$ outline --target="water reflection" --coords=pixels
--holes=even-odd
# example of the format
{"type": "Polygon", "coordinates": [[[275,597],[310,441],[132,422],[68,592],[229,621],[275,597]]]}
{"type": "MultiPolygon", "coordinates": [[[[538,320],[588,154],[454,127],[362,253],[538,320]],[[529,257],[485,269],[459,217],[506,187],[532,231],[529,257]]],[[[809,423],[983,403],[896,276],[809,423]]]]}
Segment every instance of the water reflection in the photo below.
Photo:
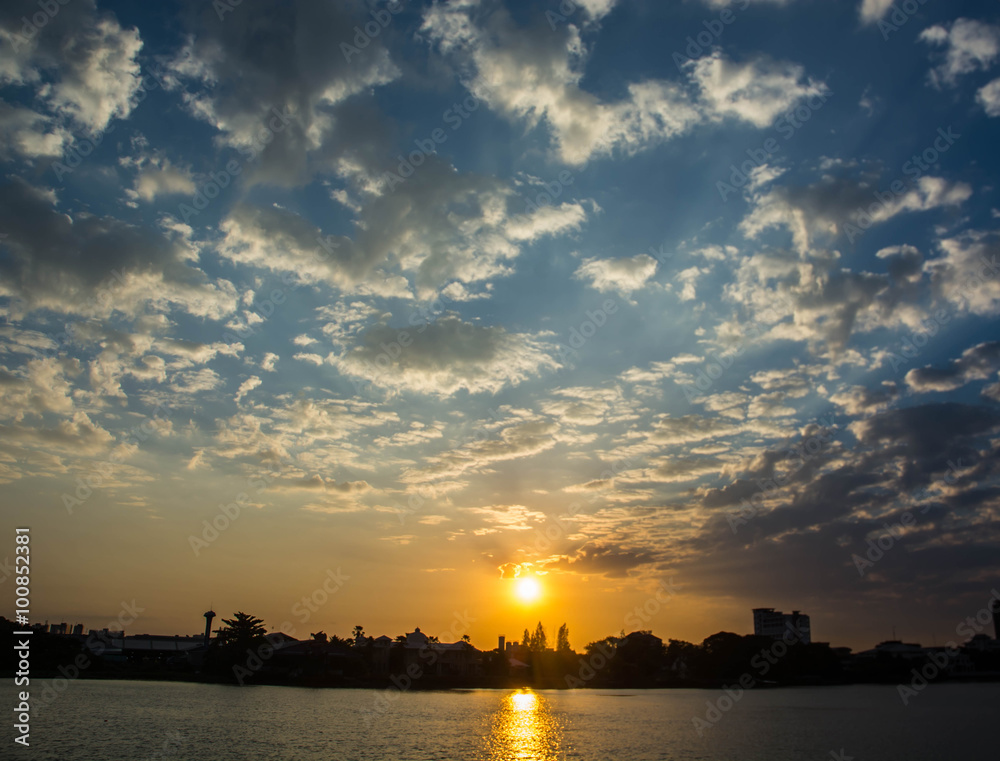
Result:
{"type": "Polygon", "coordinates": [[[545,696],[529,690],[523,690],[506,695],[491,719],[490,733],[486,738],[486,758],[490,761],[557,761],[563,758],[560,754],[562,727],[552,713],[549,703],[545,696]]]}

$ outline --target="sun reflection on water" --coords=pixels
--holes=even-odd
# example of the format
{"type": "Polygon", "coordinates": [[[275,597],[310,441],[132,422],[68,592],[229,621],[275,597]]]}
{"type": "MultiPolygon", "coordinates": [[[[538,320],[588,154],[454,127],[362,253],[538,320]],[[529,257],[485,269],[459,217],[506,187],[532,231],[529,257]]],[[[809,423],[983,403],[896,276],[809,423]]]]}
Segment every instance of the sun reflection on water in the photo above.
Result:
{"type": "Polygon", "coordinates": [[[562,728],[552,714],[549,704],[544,696],[529,690],[523,690],[506,695],[491,719],[490,733],[486,738],[486,758],[490,761],[556,761],[563,757],[559,756],[562,737],[562,728]]]}

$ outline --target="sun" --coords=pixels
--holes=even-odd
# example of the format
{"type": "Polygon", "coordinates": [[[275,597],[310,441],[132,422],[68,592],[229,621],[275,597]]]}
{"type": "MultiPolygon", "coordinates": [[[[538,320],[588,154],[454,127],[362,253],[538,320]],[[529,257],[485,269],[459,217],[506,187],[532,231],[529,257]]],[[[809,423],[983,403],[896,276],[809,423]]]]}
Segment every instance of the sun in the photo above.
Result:
{"type": "Polygon", "coordinates": [[[526,577],[517,580],[515,590],[519,599],[524,602],[532,602],[537,599],[541,594],[541,587],[537,579],[530,577],[526,577]]]}

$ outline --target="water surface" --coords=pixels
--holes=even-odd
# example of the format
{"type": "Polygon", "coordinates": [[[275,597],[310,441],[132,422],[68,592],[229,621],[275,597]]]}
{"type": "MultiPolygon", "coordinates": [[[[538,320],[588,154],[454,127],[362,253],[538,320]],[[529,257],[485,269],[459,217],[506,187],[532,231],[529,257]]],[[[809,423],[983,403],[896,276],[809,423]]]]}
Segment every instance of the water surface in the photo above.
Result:
{"type": "MultiPolygon", "coordinates": [[[[69,761],[124,759],[131,761],[223,761],[253,759],[264,761],[560,761],[574,759],[590,761],[790,761],[844,759],[891,761],[926,761],[980,756],[992,746],[992,725],[1000,708],[1000,684],[932,684],[905,707],[893,686],[863,686],[766,690],[746,693],[699,736],[693,718],[706,716],[708,701],[716,705],[723,692],[699,690],[545,691],[490,690],[423,692],[246,687],[177,683],[77,680],[33,719],[30,749],[15,748],[0,757],[69,761]]],[[[8,683],[0,692],[12,707],[15,693],[8,683]]]]}

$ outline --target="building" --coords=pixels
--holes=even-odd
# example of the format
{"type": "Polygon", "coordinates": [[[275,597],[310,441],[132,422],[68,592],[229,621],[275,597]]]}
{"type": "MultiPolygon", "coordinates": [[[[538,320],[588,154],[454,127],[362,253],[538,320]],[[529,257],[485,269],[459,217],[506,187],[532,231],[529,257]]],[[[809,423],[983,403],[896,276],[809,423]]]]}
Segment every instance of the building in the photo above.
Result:
{"type": "Polygon", "coordinates": [[[771,608],[759,608],[753,609],[754,627],[754,634],[758,636],[789,640],[805,644],[811,644],[811,632],[809,616],[796,611],[786,614],[771,608]]]}
{"type": "Polygon", "coordinates": [[[355,647],[364,649],[365,656],[374,674],[382,676],[405,673],[412,670],[426,676],[443,678],[476,676],[482,673],[482,653],[467,642],[443,643],[431,639],[418,628],[395,641],[384,634],[378,638],[361,636],[355,638],[355,647]]]}

